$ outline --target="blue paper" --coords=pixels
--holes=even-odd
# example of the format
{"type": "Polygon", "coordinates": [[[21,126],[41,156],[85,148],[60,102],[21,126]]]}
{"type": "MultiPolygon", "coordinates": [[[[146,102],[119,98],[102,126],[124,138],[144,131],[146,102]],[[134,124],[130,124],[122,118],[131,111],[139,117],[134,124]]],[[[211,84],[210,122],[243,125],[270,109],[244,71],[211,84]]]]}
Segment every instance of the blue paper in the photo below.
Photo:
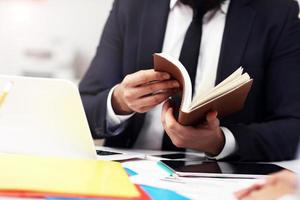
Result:
{"type": "Polygon", "coordinates": [[[126,168],[124,168],[127,173],[129,176],[134,176],[139,174],[134,171],[130,169],[126,168]]]}
{"type": "Polygon", "coordinates": [[[143,185],[140,187],[150,196],[152,200],[159,200],[163,199],[178,200],[188,200],[190,199],[177,193],[171,190],[163,189],[149,186],[143,185]]]}

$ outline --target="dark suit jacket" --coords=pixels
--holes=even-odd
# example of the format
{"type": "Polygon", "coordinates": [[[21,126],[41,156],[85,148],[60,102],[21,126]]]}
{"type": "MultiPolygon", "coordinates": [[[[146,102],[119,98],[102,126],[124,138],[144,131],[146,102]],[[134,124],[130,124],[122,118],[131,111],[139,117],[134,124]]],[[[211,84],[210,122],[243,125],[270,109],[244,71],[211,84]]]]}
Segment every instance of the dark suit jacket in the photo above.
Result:
{"type": "MultiPolygon", "coordinates": [[[[217,76],[217,84],[242,65],[254,80],[254,83],[243,110],[230,116],[220,119],[221,125],[229,128],[233,133],[238,145],[238,150],[230,159],[236,160],[259,161],[270,161],[292,159],[296,150],[300,134],[300,22],[298,18],[299,9],[296,1],[290,0],[231,0],[225,27],[217,76]]],[[[115,0],[113,7],[105,27],[97,53],[89,69],[80,85],[80,91],[92,134],[94,138],[107,138],[106,145],[114,147],[132,147],[141,129],[144,119],[144,114],[137,114],[131,118],[124,132],[117,136],[111,137],[106,133],[106,103],[109,90],[127,75],[143,69],[151,69],[153,65],[152,54],[156,52],[161,52],[169,9],[169,0],[115,0]]]]}

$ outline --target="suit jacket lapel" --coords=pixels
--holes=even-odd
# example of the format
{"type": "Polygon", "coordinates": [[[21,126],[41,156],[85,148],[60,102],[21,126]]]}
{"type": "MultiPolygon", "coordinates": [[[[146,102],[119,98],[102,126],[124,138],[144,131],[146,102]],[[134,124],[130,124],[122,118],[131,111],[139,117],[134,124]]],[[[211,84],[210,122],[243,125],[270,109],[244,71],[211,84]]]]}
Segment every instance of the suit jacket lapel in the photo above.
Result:
{"type": "Polygon", "coordinates": [[[141,21],[141,27],[139,35],[139,41],[137,63],[137,69],[140,70],[141,68],[148,69],[153,67],[153,59],[152,54],[154,53],[161,52],[163,44],[164,38],[168,17],[169,12],[170,0],[146,0],[144,5],[142,18],[141,21]]]}
{"type": "Polygon", "coordinates": [[[235,70],[242,65],[242,60],[251,30],[252,26],[255,16],[255,12],[248,4],[249,0],[231,0],[230,6],[228,11],[223,38],[219,62],[216,83],[218,83],[223,80],[235,70]]]}

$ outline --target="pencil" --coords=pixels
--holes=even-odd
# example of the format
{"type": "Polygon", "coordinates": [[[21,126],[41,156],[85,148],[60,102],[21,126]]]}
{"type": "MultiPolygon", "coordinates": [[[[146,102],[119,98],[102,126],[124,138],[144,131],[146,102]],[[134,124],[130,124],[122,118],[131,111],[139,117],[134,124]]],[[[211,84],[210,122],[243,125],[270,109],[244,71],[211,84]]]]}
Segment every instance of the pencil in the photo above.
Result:
{"type": "Polygon", "coordinates": [[[3,91],[0,93],[0,108],[4,103],[6,98],[9,93],[9,92],[11,89],[13,85],[13,84],[12,82],[8,82],[4,87],[3,91]]]}

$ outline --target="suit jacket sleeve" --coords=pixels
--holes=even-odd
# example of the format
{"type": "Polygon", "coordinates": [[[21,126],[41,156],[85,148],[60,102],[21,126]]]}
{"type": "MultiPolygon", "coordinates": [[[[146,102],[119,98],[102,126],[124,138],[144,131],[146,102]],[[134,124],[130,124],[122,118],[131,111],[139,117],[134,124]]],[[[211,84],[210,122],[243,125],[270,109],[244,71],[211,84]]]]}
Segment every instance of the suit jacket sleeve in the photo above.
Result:
{"type": "Polygon", "coordinates": [[[300,128],[300,40],[300,21],[298,17],[299,12],[299,8],[296,2],[290,5],[290,11],[286,19],[286,23],[282,29],[279,37],[266,66],[268,66],[265,71],[265,92],[263,100],[265,100],[265,113],[263,122],[259,123],[227,125],[227,127],[233,132],[238,144],[238,151],[233,156],[240,160],[255,161],[270,161],[294,159],[295,151],[299,142],[300,128]]]}
{"type": "Polygon", "coordinates": [[[81,96],[92,134],[94,138],[102,138],[110,135],[106,132],[106,105],[109,92],[111,88],[122,81],[122,60],[123,38],[122,28],[120,25],[118,7],[119,1],[117,0],[114,3],[108,19],[104,28],[101,40],[97,50],[97,53],[89,69],[85,75],[79,86],[81,96]]]}

